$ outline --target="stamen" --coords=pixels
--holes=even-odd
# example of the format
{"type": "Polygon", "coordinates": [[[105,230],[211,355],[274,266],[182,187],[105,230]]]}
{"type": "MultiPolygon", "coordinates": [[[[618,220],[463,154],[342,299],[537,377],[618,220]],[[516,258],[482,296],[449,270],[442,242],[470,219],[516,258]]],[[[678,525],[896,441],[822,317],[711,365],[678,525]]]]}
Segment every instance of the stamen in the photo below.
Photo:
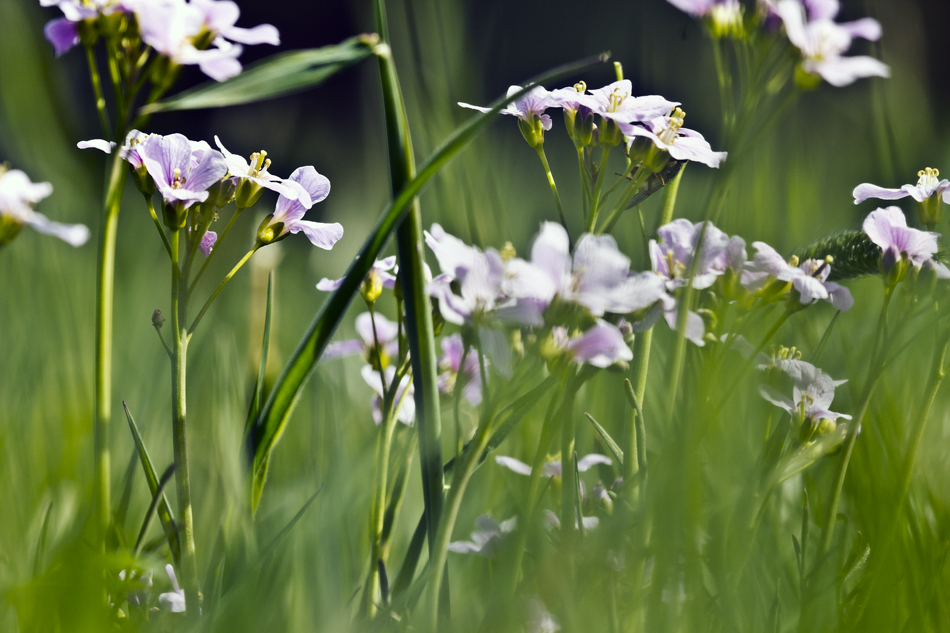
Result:
{"type": "Polygon", "coordinates": [[[572,86],[579,93],[583,93],[587,91],[587,83],[582,80],[572,86]]]}
{"type": "Polygon", "coordinates": [[[670,116],[668,122],[668,127],[661,132],[659,137],[662,142],[668,145],[672,144],[676,139],[679,129],[683,126],[685,117],[685,112],[677,106],[670,116]]]}
{"type": "Polygon", "coordinates": [[[792,255],[792,256],[787,263],[791,266],[796,267],[799,265],[800,261],[797,255],[792,255]]]}
{"type": "Polygon", "coordinates": [[[179,189],[183,186],[185,182],[185,178],[181,174],[181,169],[176,168],[173,173],[173,181],[171,185],[172,189],[179,189]]]}
{"type": "Polygon", "coordinates": [[[918,172],[918,186],[933,186],[939,184],[939,170],[928,167],[918,172]]]}

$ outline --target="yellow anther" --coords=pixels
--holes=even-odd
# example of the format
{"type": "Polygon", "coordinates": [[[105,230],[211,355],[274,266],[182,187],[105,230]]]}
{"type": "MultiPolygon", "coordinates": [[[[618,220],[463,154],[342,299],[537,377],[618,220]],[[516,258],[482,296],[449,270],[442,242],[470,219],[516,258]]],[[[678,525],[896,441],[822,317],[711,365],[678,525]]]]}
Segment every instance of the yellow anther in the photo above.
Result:
{"type": "Polygon", "coordinates": [[[792,255],[792,256],[787,263],[791,266],[796,267],[799,265],[800,261],[798,256],[796,255],[792,255]]]}
{"type": "Polygon", "coordinates": [[[516,257],[517,253],[514,247],[510,241],[507,241],[500,251],[499,253],[503,261],[507,262],[508,261],[516,257]]]}
{"type": "Polygon", "coordinates": [[[834,261],[834,259],[832,255],[827,255],[824,261],[828,264],[832,264],[834,261]]]}
{"type": "Polygon", "coordinates": [[[678,131],[683,125],[685,117],[685,112],[678,107],[673,112],[669,118],[668,127],[662,131],[659,135],[660,140],[667,145],[672,144],[676,139],[678,131]]]}
{"type": "Polygon", "coordinates": [[[173,173],[173,181],[171,185],[172,188],[177,189],[181,188],[185,181],[181,174],[181,169],[176,168],[173,173]]]}
{"type": "Polygon", "coordinates": [[[918,172],[918,186],[931,185],[929,186],[938,185],[939,170],[928,167],[918,172]]]}
{"type": "Polygon", "coordinates": [[[587,83],[582,80],[572,86],[579,93],[583,93],[587,91],[587,83]]]}

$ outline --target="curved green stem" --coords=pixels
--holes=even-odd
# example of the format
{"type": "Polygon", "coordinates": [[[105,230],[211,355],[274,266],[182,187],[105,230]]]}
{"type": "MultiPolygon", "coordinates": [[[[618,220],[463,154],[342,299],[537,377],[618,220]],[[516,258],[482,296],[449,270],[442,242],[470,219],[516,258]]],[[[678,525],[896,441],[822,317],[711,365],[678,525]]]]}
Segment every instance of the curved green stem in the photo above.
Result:
{"type": "Polygon", "coordinates": [[[149,212],[155,226],[158,231],[163,243],[170,258],[172,258],[172,253],[171,246],[155,210],[153,201],[151,196],[145,195],[146,204],[147,204],[149,212]]]}
{"type": "Polygon", "coordinates": [[[610,231],[614,226],[633,197],[640,189],[643,184],[650,175],[650,171],[641,165],[628,185],[620,199],[618,201],[600,229],[596,231],[598,235],[610,231]]]}
{"type": "Polygon", "coordinates": [[[591,192],[588,174],[584,161],[584,147],[577,147],[578,165],[580,178],[582,186],[582,198],[584,218],[585,222],[588,221],[591,209],[591,192]]]}
{"type": "Polygon", "coordinates": [[[538,144],[535,148],[541,161],[551,190],[554,197],[558,212],[560,221],[565,230],[569,232],[566,219],[559,194],[556,185],[554,178],[543,148],[543,144],[538,144]]]}
{"type": "Polygon", "coordinates": [[[217,253],[221,245],[237,218],[243,209],[236,209],[222,233],[218,237],[211,251],[199,271],[191,282],[188,291],[189,297],[196,287],[198,282],[213,258],[217,253]]]}
{"type": "Polygon", "coordinates": [[[597,176],[591,198],[592,202],[590,217],[588,219],[587,229],[591,234],[594,230],[599,212],[600,200],[600,194],[605,176],[609,157],[611,149],[611,145],[604,145],[602,153],[597,176]]]}
{"type": "Polygon", "coordinates": [[[258,241],[233,268],[225,277],[203,306],[186,333],[186,337],[190,338],[199,323],[211,304],[224,287],[230,280],[250,258],[261,246],[258,241]]]}
{"type": "Polygon", "coordinates": [[[85,49],[90,76],[96,103],[96,107],[103,133],[107,138],[111,132],[106,105],[102,91],[101,80],[95,57],[94,47],[85,45],[85,49]]]}
{"type": "MultiPolygon", "coordinates": [[[[466,342],[464,346],[454,386],[454,406],[456,445],[456,459],[460,461],[464,442],[461,422],[460,407],[462,393],[464,386],[463,382],[465,378],[464,368],[472,346],[466,342]]],[[[480,372],[483,364],[479,357],[480,372]]]]}

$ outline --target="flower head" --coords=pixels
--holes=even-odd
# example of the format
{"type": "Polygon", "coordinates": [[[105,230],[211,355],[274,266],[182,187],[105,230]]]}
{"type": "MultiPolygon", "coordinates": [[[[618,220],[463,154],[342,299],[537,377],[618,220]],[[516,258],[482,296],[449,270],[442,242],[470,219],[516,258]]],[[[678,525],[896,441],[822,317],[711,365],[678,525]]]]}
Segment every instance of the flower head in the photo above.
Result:
{"type": "MultiPolygon", "coordinates": [[[[385,379],[385,387],[381,378],[379,370],[371,365],[364,365],[361,374],[366,383],[376,392],[372,400],[372,410],[373,418],[377,425],[382,423],[382,400],[385,395],[385,391],[389,391],[396,374],[396,368],[390,364],[383,372],[385,379]]],[[[404,374],[401,379],[396,391],[393,403],[396,418],[408,426],[412,426],[415,421],[414,387],[409,376],[404,374]]]]}
{"type": "Polygon", "coordinates": [[[77,224],[69,225],[51,221],[44,215],[34,210],[32,206],[52,194],[52,186],[49,182],[33,183],[23,171],[6,169],[0,164],[0,247],[16,237],[23,225],[28,225],[38,232],[55,236],[73,246],[80,246],[89,239],[89,230],[85,225],[77,224]]]}
{"type": "Polygon", "coordinates": [[[593,327],[585,331],[569,333],[567,328],[560,326],[553,327],[546,344],[542,349],[542,354],[549,358],[565,354],[572,362],[580,364],[589,364],[595,367],[607,368],[619,361],[630,361],[633,357],[630,348],[618,327],[601,319],[597,319],[593,327]]]}
{"type": "Polygon", "coordinates": [[[684,161],[690,160],[703,163],[710,167],[717,168],[727,157],[728,153],[713,151],[710,145],[699,132],[682,127],[685,119],[685,113],[677,107],[670,115],[660,116],[644,121],[642,125],[628,125],[620,127],[629,140],[632,150],[636,137],[643,137],[652,141],[655,149],[651,148],[646,160],[655,171],[659,171],[667,162],[657,151],[667,154],[674,159],[684,161]],[[651,154],[658,157],[651,159],[651,154]]]}
{"type": "Polygon", "coordinates": [[[238,155],[230,153],[224,146],[216,135],[215,142],[223,155],[228,168],[228,175],[239,179],[239,186],[238,197],[242,195],[241,186],[250,189],[244,196],[248,199],[241,205],[243,209],[254,203],[262,188],[266,188],[286,197],[291,200],[301,199],[302,203],[306,205],[310,199],[308,192],[295,181],[287,181],[269,172],[271,161],[264,150],[252,154],[249,161],[238,155]]]}
{"type": "MultiPolygon", "coordinates": [[[[543,86],[536,86],[501,110],[501,114],[516,116],[519,120],[519,127],[527,142],[533,147],[543,143],[543,133],[551,129],[552,123],[550,116],[544,113],[546,109],[559,106],[556,100],[543,86]]],[[[464,102],[459,102],[460,106],[485,113],[490,112],[491,108],[472,105],[464,102]]],[[[522,90],[522,86],[510,86],[506,95],[510,96],[522,90]]]]}
{"type": "Polygon", "coordinates": [[[49,7],[55,6],[62,11],[64,17],[53,19],[44,26],[44,36],[53,46],[57,57],[61,55],[80,43],[80,37],[77,23],[89,20],[94,20],[101,15],[109,15],[115,12],[126,10],[125,3],[115,0],[40,0],[40,6],[49,7]]]}
{"type": "Polygon", "coordinates": [[[398,353],[399,326],[380,314],[376,313],[365,312],[357,316],[355,326],[359,338],[350,340],[335,342],[328,345],[323,355],[323,359],[332,359],[359,353],[363,355],[370,366],[388,368],[390,359],[398,353]]]}
{"type": "Polygon", "coordinates": [[[806,7],[798,0],[780,0],[774,8],[784,24],[789,41],[800,50],[803,58],[802,69],[807,73],[818,76],[837,88],[848,85],[860,78],[872,76],[889,77],[889,68],[877,59],[867,56],[842,56],[850,47],[854,38],[861,38],[874,41],[881,37],[881,26],[876,20],[869,18],[839,24],[833,21],[839,10],[838,0],[811,0],[807,2],[808,18],[806,22],[806,7]]]}
{"type": "Polygon", "coordinates": [[[517,525],[517,516],[513,517],[500,523],[488,515],[480,515],[475,521],[476,528],[471,534],[471,541],[451,542],[448,547],[449,551],[466,554],[475,554],[489,558],[492,558],[499,547],[504,537],[515,529],[517,525]]]}
{"type": "Polygon", "coordinates": [[[478,350],[470,349],[468,354],[465,358],[463,367],[464,344],[462,338],[458,333],[442,338],[441,345],[443,352],[438,361],[438,365],[441,371],[438,377],[438,383],[439,391],[444,394],[452,394],[457,386],[460,377],[464,380],[463,395],[473,406],[478,406],[482,400],[482,385],[478,350]]]}
{"type": "MultiPolygon", "coordinates": [[[[369,275],[376,275],[380,280],[383,287],[391,289],[395,286],[396,276],[391,272],[396,266],[396,256],[392,256],[379,260],[375,261],[369,275]]],[[[318,290],[326,292],[334,291],[341,287],[345,277],[333,280],[327,278],[323,278],[318,282],[316,286],[318,290]]]]}
{"type": "Polygon", "coordinates": [[[791,399],[768,386],[760,386],[760,396],[790,413],[795,427],[801,426],[803,431],[801,438],[803,442],[808,441],[816,431],[821,431],[822,422],[828,420],[832,429],[837,418],[851,419],[850,415],[838,413],[829,410],[833,400],[835,388],[847,381],[836,381],[812,364],[796,359],[785,359],[777,364],[794,382],[791,399]]]}
{"type": "Polygon", "coordinates": [[[446,233],[439,224],[434,224],[429,232],[425,233],[426,242],[435,254],[443,274],[434,278],[430,286],[430,294],[439,301],[441,312],[446,321],[460,325],[473,323],[482,320],[495,309],[497,301],[501,297],[505,266],[500,254],[494,248],[485,251],[466,245],[459,239],[446,233]],[[453,284],[457,285],[458,293],[453,290],[453,284]]]}
{"type": "Polygon", "coordinates": [[[301,219],[312,205],[322,201],[330,194],[330,182],[326,177],[320,174],[311,165],[295,169],[286,183],[294,183],[302,189],[302,193],[294,199],[282,194],[278,199],[274,213],[268,216],[258,230],[259,240],[266,245],[284,238],[289,234],[303,232],[313,245],[328,250],[343,236],[343,227],[338,223],[320,223],[301,219]]]}
{"type": "Polygon", "coordinates": [[[939,171],[929,167],[918,172],[918,180],[916,185],[908,184],[904,185],[898,189],[883,188],[869,183],[858,185],[853,192],[856,205],[870,198],[889,200],[895,200],[910,196],[918,203],[922,223],[932,225],[940,222],[942,218],[942,211],[941,206],[943,202],[950,202],[950,183],[947,179],[939,180],[939,171]]]}
{"type": "Polygon", "coordinates": [[[747,263],[742,275],[742,284],[751,291],[757,291],[766,287],[770,281],[785,282],[785,288],[772,288],[772,290],[785,290],[789,284],[798,292],[797,300],[801,306],[811,305],[819,300],[826,300],[839,310],[848,310],[853,304],[853,299],[848,289],[834,282],[827,281],[834,261],[830,257],[823,261],[808,259],[801,263],[795,255],[788,262],[770,246],[762,242],[754,242],[753,246],[757,251],[752,261],[747,263]]]}
{"type": "MultiPolygon", "coordinates": [[[[517,474],[525,476],[530,476],[532,472],[531,466],[514,458],[506,456],[496,456],[495,460],[497,464],[506,468],[517,474]]],[[[584,456],[577,461],[577,470],[580,472],[586,472],[598,464],[612,465],[612,460],[607,456],[600,454],[593,453],[584,456]]],[[[560,477],[562,472],[562,464],[560,460],[547,461],[542,467],[542,475],[545,477],[560,477]]]]}
{"type": "Polygon", "coordinates": [[[166,564],[165,569],[173,589],[171,592],[166,592],[159,595],[159,603],[165,609],[171,612],[184,612],[186,609],[186,601],[184,592],[178,584],[174,569],[171,564],[166,564]]]}
{"type": "Polygon", "coordinates": [[[939,278],[950,278],[950,270],[943,264],[933,259],[938,249],[938,234],[908,227],[903,212],[895,206],[879,208],[868,215],[863,224],[863,230],[874,243],[882,249],[882,257],[897,262],[904,260],[919,268],[926,262],[930,262],[934,267],[939,278]]]}
{"type": "Polygon", "coordinates": [[[146,145],[143,160],[146,169],[168,205],[181,206],[185,210],[197,202],[204,202],[208,197],[208,189],[222,179],[227,172],[227,167],[221,154],[209,148],[206,143],[193,142],[179,133],[167,136],[151,138],[146,145]]]}

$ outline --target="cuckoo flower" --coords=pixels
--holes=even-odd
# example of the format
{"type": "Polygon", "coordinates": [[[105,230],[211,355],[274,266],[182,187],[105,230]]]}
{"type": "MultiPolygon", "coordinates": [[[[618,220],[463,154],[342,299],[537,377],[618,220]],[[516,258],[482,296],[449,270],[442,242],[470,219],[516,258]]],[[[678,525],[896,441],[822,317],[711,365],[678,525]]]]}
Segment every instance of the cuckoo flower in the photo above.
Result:
{"type": "Polygon", "coordinates": [[[670,112],[678,103],[669,101],[662,97],[654,95],[639,97],[632,97],[632,83],[628,80],[620,80],[601,88],[590,91],[591,110],[604,119],[604,124],[600,131],[600,140],[615,146],[622,141],[621,135],[629,137],[628,131],[633,123],[647,121],[670,112]]]}
{"type": "Polygon", "coordinates": [[[378,313],[365,312],[357,316],[355,326],[359,338],[331,343],[327,347],[323,355],[323,359],[332,359],[359,353],[363,355],[366,361],[375,367],[388,367],[390,358],[398,352],[398,341],[399,329],[397,325],[378,313]],[[377,339],[379,344],[377,349],[377,339]]]}
{"type": "Polygon", "coordinates": [[[49,182],[35,183],[21,170],[7,170],[0,166],[0,246],[12,240],[19,232],[24,224],[28,225],[38,232],[55,236],[73,246],[80,246],[89,239],[89,228],[80,224],[68,225],[49,220],[45,215],[34,211],[33,205],[52,194],[52,186],[49,182]]]}
{"type": "Polygon", "coordinates": [[[205,257],[209,256],[217,240],[217,233],[213,231],[206,231],[199,244],[199,250],[205,257]]]}
{"type": "Polygon", "coordinates": [[[684,122],[685,114],[681,109],[677,108],[669,115],[660,116],[644,121],[642,125],[630,125],[622,127],[624,133],[629,139],[631,150],[635,150],[636,137],[642,137],[651,140],[653,145],[648,151],[645,159],[654,171],[660,171],[670,157],[677,160],[700,162],[716,169],[729,153],[713,151],[710,145],[699,132],[682,127],[684,122]]]}
{"type": "MultiPolygon", "coordinates": [[[[551,129],[552,123],[550,116],[544,113],[546,109],[560,105],[551,93],[541,86],[536,86],[501,110],[501,114],[516,116],[519,120],[519,127],[528,144],[535,147],[543,143],[543,133],[551,129]]],[[[477,110],[484,113],[492,109],[460,102],[459,105],[465,108],[477,110]]],[[[510,96],[522,90],[521,86],[510,86],[506,95],[510,96]]]]}
{"type": "Polygon", "coordinates": [[[286,182],[281,178],[268,172],[271,162],[265,151],[255,152],[250,157],[250,162],[241,156],[231,153],[224,147],[219,138],[215,136],[215,142],[223,155],[228,168],[229,175],[240,179],[238,186],[238,197],[242,197],[241,186],[250,189],[244,196],[250,204],[241,204],[244,209],[256,200],[255,194],[259,194],[260,188],[266,188],[286,197],[290,200],[300,199],[305,206],[309,206],[309,193],[294,181],[286,182]]]}
{"type": "Polygon", "coordinates": [[[839,10],[838,0],[812,0],[806,3],[809,13],[807,22],[805,7],[799,0],[780,0],[775,6],[775,10],[784,24],[789,41],[800,50],[803,57],[802,68],[806,72],[820,77],[832,85],[838,87],[848,85],[860,78],[872,76],[889,77],[889,68],[877,59],[867,56],[842,56],[850,47],[854,38],[861,38],[874,41],[881,37],[881,26],[876,20],[869,18],[838,24],[833,21],[839,10]]]}
{"type": "MultiPolygon", "coordinates": [[[[548,509],[544,509],[545,521],[545,526],[547,530],[560,529],[561,525],[559,515],[548,509]]],[[[594,516],[590,517],[583,516],[581,523],[585,533],[595,529],[599,524],[599,518],[594,516]]],[[[580,529],[577,520],[575,511],[575,529],[580,529]]]]}
{"type": "Polygon", "coordinates": [[[464,244],[457,238],[446,233],[439,224],[434,224],[429,232],[425,233],[426,242],[436,256],[443,274],[436,277],[430,286],[430,294],[439,301],[440,309],[446,321],[459,325],[475,323],[494,310],[501,294],[504,277],[504,263],[499,253],[492,248],[484,252],[464,244]],[[455,293],[452,288],[453,281],[458,284],[459,294],[455,293]]]}
{"type": "Polygon", "coordinates": [[[784,368],[794,383],[791,399],[768,386],[760,386],[760,395],[770,402],[790,413],[795,428],[802,427],[801,441],[808,441],[815,432],[822,434],[834,429],[837,418],[851,419],[850,415],[833,412],[829,410],[833,400],[835,388],[847,381],[835,381],[821,370],[807,362],[797,360],[784,364],[784,368]]]}
{"type": "Polygon", "coordinates": [[[897,262],[905,259],[918,268],[927,262],[932,264],[939,278],[950,278],[950,270],[943,264],[933,259],[938,249],[937,241],[939,234],[920,230],[908,227],[903,212],[896,206],[877,209],[867,216],[863,224],[863,230],[874,243],[882,249],[883,261],[897,262]]]}
{"type": "Polygon", "coordinates": [[[161,193],[166,204],[188,208],[197,202],[204,202],[208,197],[208,188],[220,181],[228,171],[223,157],[219,152],[212,150],[205,144],[190,141],[180,133],[167,136],[151,138],[146,145],[144,155],[144,165],[161,193]]]}
{"type": "MultiPolygon", "coordinates": [[[[368,276],[376,275],[380,280],[383,287],[391,289],[394,288],[396,279],[395,274],[388,272],[394,269],[396,260],[396,256],[391,256],[380,260],[376,260],[368,276]]],[[[333,280],[326,278],[322,278],[316,286],[318,290],[326,292],[334,291],[341,287],[345,277],[333,280]]],[[[431,273],[429,277],[431,280],[431,273]]]]}
{"type": "Polygon", "coordinates": [[[203,30],[209,33],[223,38],[230,41],[248,45],[262,44],[279,45],[280,39],[278,31],[274,26],[267,24],[259,25],[250,29],[235,26],[240,14],[240,9],[235,2],[228,0],[191,0],[190,4],[200,11],[203,18],[203,30]]]}
{"type": "Polygon", "coordinates": [[[451,542],[448,547],[449,551],[466,554],[477,554],[491,559],[499,547],[504,537],[515,529],[517,525],[517,516],[513,517],[500,523],[488,515],[482,515],[475,519],[476,530],[471,533],[471,541],[451,542]]]}
{"type": "Polygon", "coordinates": [[[166,564],[165,568],[173,589],[173,591],[160,594],[159,598],[159,602],[162,607],[167,610],[174,613],[183,612],[186,610],[185,594],[178,584],[174,569],[171,564],[166,564]]]}
{"type": "MultiPolygon", "coordinates": [[[[366,382],[376,393],[372,400],[372,410],[373,418],[377,425],[382,423],[382,399],[391,386],[396,374],[396,368],[391,365],[383,369],[386,383],[384,387],[379,370],[371,365],[364,365],[361,371],[361,375],[366,382]]],[[[405,375],[401,379],[395,393],[393,405],[396,418],[408,426],[412,426],[415,421],[414,387],[409,376],[405,375]]]]}
{"type": "Polygon", "coordinates": [[[289,234],[303,232],[313,245],[328,250],[343,236],[343,227],[338,223],[320,223],[301,219],[312,205],[324,200],[330,192],[330,182],[326,177],[320,174],[311,165],[295,169],[286,183],[294,182],[307,194],[293,200],[282,194],[278,199],[274,213],[268,216],[258,230],[258,238],[261,243],[266,245],[285,238],[289,234]],[[310,200],[308,205],[304,201],[308,195],[310,200]]]}
{"type": "Polygon", "coordinates": [[[438,386],[441,393],[446,394],[452,394],[458,383],[460,371],[464,381],[463,396],[474,406],[478,406],[482,399],[482,385],[478,350],[471,349],[465,359],[464,367],[462,367],[462,358],[464,354],[464,345],[461,335],[454,334],[441,339],[442,354],[438,361],[438,365],[441,371],[438,377],[438,386]]]}
{"type": "MultiPolygon", "coordinates": [[[[757,251],[752,260],[746,264],[742,277],[742,285],[752,292],[763,289],[772,281],[786,282],[798,292],[798,303],[802,306],[811,305],[820,299],[827,301],[840,311],[848,310],[853,304],[853,299],[848,289],[836,283],[827,281],[831,271],[832,261],[830,257],[824,261],[810,259],[800,263],[796,255],[788,262],[770,246],[762,242],[754,242],[753,246],[757,251]]],[[[780,290],[775,296],[783,295],[780,290]]]]}
{"type": "Polygon", "coordinates": [[[58,57],[80,43],[77,23],[87,20],[93,20],[102,15],[108,15],[114,12],[126,10],[125,3],[114,0],[40,0],[40,5],[44,7],[56,6],[62,11],[63,17],[52,20],[44,26],[44,36],[53,46],[58,57]]]}
{"type": "MultiPolygon", "coordinates": [[[[514,458],[506,456],[496,456],[495,460],[497,464],[506,468],[517,474],[530,477],[532,470],[531,466],[514,458]]],[[[612,460],[604,455],[595,453],[586,455],[577,461],[577,470],[580,472],[586,472],[598,464],[612,465],[612,460]]],[[[562,470],[561,460],[547,461],[542,467],[542,476],[549,477],[561,476],[562,470]]]]}
{"type": "Polygon", "coordinates": [[[600,368],[607,368],[619,361],[630,361],[634,357],[621,332],[616,326],[601,319],[597,319],[593,327],[583,332],[574,332],[569,334],[567,328],[560,326],[553,327],[548,340],[542,350],[542,354],[549,358],[564,354],[573,362],[587,364],[600,368]]]}
{"type": "Polygon", "coordinates": [[[853,194],[856,205],[870,198],[889,200],[895,200],[910,196],[918,203],[921,222],[932,226],[942,220],[942,202],[950,202],[950,181],[944,179],[939,181],[939,171],[929,167],[918,172],[918,181],[916,185],[907,184],[898,189],[883,188],[869,183],[861,184],[854,189],[853,194]]]}

